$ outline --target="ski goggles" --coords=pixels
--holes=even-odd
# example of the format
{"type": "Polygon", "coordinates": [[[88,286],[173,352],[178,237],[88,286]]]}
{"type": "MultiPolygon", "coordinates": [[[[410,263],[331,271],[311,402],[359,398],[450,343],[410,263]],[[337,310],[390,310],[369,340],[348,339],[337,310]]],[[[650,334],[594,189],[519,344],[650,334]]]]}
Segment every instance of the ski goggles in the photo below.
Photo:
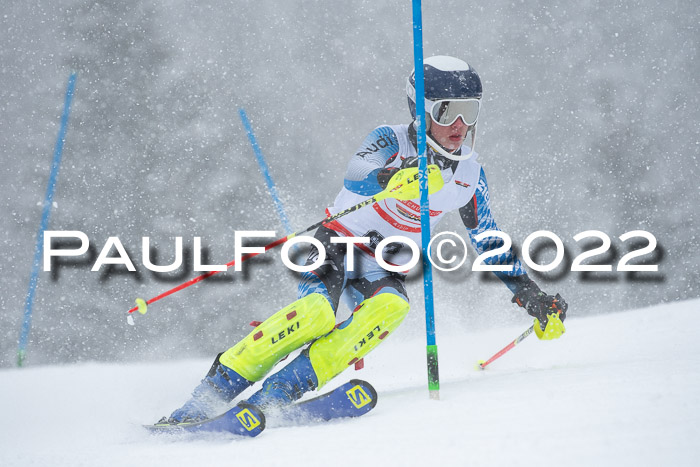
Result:
{"type": "Polygon", "coordinates": [[[462,117],[464,123],[468,126],[474,125],[477,121],[480,109],[480,100],[475,98],[457,99],[431,101],[426,99],[425,104],[426,112],[430,114],[432,120],[437,124],[443,126],[450,126],[456,121],[458,117],[462,117]]]}

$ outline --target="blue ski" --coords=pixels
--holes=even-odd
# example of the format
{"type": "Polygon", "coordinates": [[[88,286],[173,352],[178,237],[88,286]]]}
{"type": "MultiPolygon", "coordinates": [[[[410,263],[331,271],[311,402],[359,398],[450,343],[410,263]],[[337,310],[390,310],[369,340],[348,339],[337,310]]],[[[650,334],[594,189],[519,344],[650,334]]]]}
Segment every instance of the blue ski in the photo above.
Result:
{"type": "Polygon", "coordinates": [[[219,433],[226,432],[241,436],[254,437],[260,434],[265,429],[265,416],[258,408],[252,405],[241,402],[236,406],[223,414],[214,418],[198,422],[171,423],[165,422],[160,422],[153,425],[145,425],[146,428],[155,433],[166,433],[170,434],[183,433],[197,433],[210,432],[219,433]]]}
{"type": "Polygon", "coordinates": [[[358,417],[372,410],[377,405],[377,392],[368,382],[354,379],[327,393],[306,401],[288,406],[281,409],[279,415],[284,421],[301,423],[319,421],[327,421],[340,418],[353,417],[358,417]]]}
{"type": "MultiPolygon", "coordinates": [[[[302,424],[351,417],[358,417],[372,410],[377,405],[377,392],[369,383],[361,380],[354,379],[327,393],[306,401],[271,410],[269,416],[284,424],[302,424]]],[[[145,425],[151,432],[172,434],[218,432],[250,437],[254,437],[258,435],[264,430],[266,422],[265,415],[256,406],[242,402],[220,416],[199,422],[172,423],[160,422],[153,425],[145,425]]]]}

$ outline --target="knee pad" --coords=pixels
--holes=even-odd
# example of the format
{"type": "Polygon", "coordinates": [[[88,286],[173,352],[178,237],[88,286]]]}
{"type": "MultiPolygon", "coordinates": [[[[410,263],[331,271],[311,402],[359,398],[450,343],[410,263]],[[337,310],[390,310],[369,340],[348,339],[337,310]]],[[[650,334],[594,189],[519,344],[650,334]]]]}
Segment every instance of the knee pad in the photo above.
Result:
{"type": "Polygon", "coordinates": [[[409,304],[403,297],[390,293],[381,293],[362,302],[350,318],[330,333],[314,342],[309,349],[309,357],[314,370],[318,378],[318,387],[324,386],[327,382],[370,352],[401,324],[409,310],[409,304]]]}
{"type": "Polygon", "coordinates": [[[249,381],[259,381],[283,358],[293,351],[314,339],[331,331],[335,325],[335,315],[329,301],[321,295],[313,293],[296,301],[274,314],[258,326],[245,338],[221,355],[220,362],[227,367],[232,369],[249,381]]]}

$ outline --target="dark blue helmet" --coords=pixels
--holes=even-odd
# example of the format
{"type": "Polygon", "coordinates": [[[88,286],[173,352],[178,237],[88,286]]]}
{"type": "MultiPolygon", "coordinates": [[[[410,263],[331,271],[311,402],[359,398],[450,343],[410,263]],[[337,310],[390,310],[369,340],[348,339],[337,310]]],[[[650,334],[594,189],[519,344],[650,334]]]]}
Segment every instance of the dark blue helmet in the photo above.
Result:
{"type": "MultiPolygon", "coordinates": [[[[435,101],[445,99],[458,99],[475,98],[480,99],[482,95],[482,84],[477,72],[465,62],[456,58],[447,56],[433,56],[424,60],[424,76],[425,96],[426,100],[435,101]]],[[[415,70],[408,76],[407,89],[408,103],[411,114],[414,120],[416,116],[415,93],[415,70]]]]}

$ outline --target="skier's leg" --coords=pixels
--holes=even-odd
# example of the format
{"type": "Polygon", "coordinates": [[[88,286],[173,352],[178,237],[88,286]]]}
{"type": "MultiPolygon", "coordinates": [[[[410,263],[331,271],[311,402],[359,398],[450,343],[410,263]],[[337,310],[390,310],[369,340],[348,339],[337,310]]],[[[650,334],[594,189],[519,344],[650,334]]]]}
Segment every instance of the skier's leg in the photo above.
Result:
{"type": "Polygon", "coordinates": [[[409,310],[409,305],[405,296],[393,288],[388,287],[383,289],[376,295],[362,302],[357,308],[351,317],[331,332],[317,340],[282,370],[272,375],[265,380],[261,389],[248,399],[249,403],[260,406],[280,405],[290,403],[301,398],[304,393],[322,386],[344,370],[366,355],[400,325],[409,310]]]}
{"type": "MultiPolygon", "coordinates": [[[[298,287],[298,300],[266,321],[258,327],[245,339],[222,355],[221,362],[228,367],[233,369],[250,381],[257,381],[263,378],[277,362],[306,343],[331,331],[335,325],[335,313],[345,282],[345,246],[331,243],[330,239],[338,234],[322,226],[314,236],[324,245],[326,252],[326,261],[314,271],[304,273],[298,287]]],[[[314,264],[319,253],[313,246],[305,264],[314,264]]]]}
{"type": "Polygon", "coordinates": [[[332,330],[335,324],[335,314],[329,302],[322,294],[313,293],[298,300],[279,311],[254,329],[249,335],[233,347],[226,351],[220,358],[221,363],[227,367],[232,369],[249,381],[260,381],[272,368],[277,363],[288,354],[314,339],[332,330]]]}
{"type": "Polygon", "coordinates": [[[276,363],[293,351],[314,339],[329,332],[335,326],[335,315],[327,299],[319,294],[313,293],[298,300],[279,311],[259,325],[246,337],[233,347],[218,356],[208,374],[194,390],[191,399],[169,417],[171,422],[191,421],[205,419],[217,414],[224,406],[254,382],[263,378],[276,363]]]}
{"type": "MultiPolygon", "coordinates": [[[[346,247],[342,245],[330,243],[330,239],[339,235],[328,228],[322,227],[316,233],[315,238],[321,241],[326,251],[326,259],[324,263],[313,271],[304,273],[298,286],[298,294],[300,298],[310,294],[319,294],[327,298],[334,310],[336,310],[346,285],[345,269],[346,247]]],[[[307,349],[281,370],[267,378],[259,391],[249,398],[248,402],[259,406],[285,404],[299,399],[304,393],[317,388],[317,378],[309,359],[307,349]]],[[[306,264],[311,264],[317,260],[318,251],[312,247],[307,260],[306,264]]]]}
{"type": "MultiPolygon", "coordinates": [[[[331,331],[335,324],[335,312],[345,283],[344,270],[345,249],[339,245],[330,243],[330,239],[338,234],[322,226],[314,236],[324,244],[326,251],[326,262],[313,272],[304,273],[298,288],[298,300],[269,318],[250,333],[247,337],[218,357],[211,371],[193,393],[192,397],[186,404],[171,415],[171,421],[207,418],[217,413],[218,406],[229,402],[254,382],[263,378],[277,362],[306,343],[331,331]]],[[[313,247],[307,259],[307,264],[314,263],[319,252],[313,247]]]]}
{"type": "Polygon", "coordinates": [[[362,302],[349,318],[336,329],[330,333],[314,342],[309,349],[309,359],[318,379],[318,387],[322,386],[366,355],[388,337],[401,323],[409,311],[410,306],[405,296],[392,288],[384,288],[376,295],[362,302]]]}
{"type": "Polygon", "coordinates": [[[250,397],[246,402],[260,407],[264,407],[284,405],[300,399],[304,393],[315,389],[318,385],[318,381],[315,373],[308,356],[308,349],[305,350],[281,370],[266,378],[262,385],[262,388],[250,397]]]}
{"type": "Polygon", "coordinates": [[[206,419],[224,408],[225,404],[252,384],[236,372],[220,363],[221,352],[216,358],[210,370],[198,386],[194,390],[190,399],[180,408],[174,411],[169,418],[164,417],[160,422],[168,421],[172,423],[179,422],[194,422],[206,419]]]}
{"type": "MultiPolygon", "coordinates": [[[[314,293],[322,294],[329,301],[333,309],[337,312],[341,296],[346,284],[346,267],[345,263],[346,253],[346,246],[335,243],[331,243],[331,239],[339,235],[326,227],[320,227],[314,237],[323,244],[326,254],[325,262],[312,271],[304,272],[298,285],[298,298],[314,293]]],[[[312,246],[305,265],[313,264],[317,259],[319,254],[316,248],[312,246]]]]}

